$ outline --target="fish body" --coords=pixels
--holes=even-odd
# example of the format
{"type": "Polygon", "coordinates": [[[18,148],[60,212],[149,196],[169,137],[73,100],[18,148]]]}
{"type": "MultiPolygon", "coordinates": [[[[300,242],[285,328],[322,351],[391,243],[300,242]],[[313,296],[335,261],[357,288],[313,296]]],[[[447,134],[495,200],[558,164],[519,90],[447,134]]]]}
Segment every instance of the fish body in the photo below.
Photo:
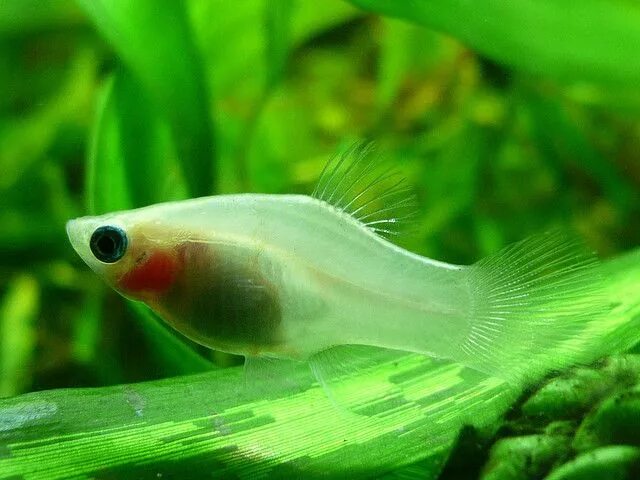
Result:
{"type": "MultiPolygon", "coordinates": [[[[392,186],[389,191],[375,192],[384,176],[376,175],[363,154],[347,162],[346,155],[322,179],[314,196],[246,194],[216,196],[161,204],[128,211],[72,220],[66,225],[71,244],[84,261],[113,288],[130,299],[144,302],[176,330],[204,346],[252,358],[286,359],[312,362],[326,352],[352,344],[448,358],[484,372],[508,378],[536,368],[554,368],[580,360],[580,353],[565,345],[602,311],[595,258],[579,244],[557,233],[539,235],[525,240],[471,266],[453,265],[425,258],[398,247],[378,233],[391,231],[397,220],[393,207],[368,208],[378,200],[404,192],[392,186]]],[[[407,202],[395,198],[395,206],[404,207],[407,202]]]]}
{"type": "Polygon", "coordinates": [[[241,194],[197,199],[157,205],[128,212],[71,220],[67,227],[74,247],[85,261],[116,290],[133,299],[145,301],[176,329],[202,345],[236,354],[305,359],[317,352],[341,344],[364,344],[450,357],[453,346],[460,344],[469,328],[470,302],[466,268],[434,261],[406,251],[375,234],[350,216],[317,199],[302,195],[265,195],[241,194]],[[128,258],[110,264],[99,262],[88,247],[91,235],[102,226],[116,226],[128,235],[128,258]]]}

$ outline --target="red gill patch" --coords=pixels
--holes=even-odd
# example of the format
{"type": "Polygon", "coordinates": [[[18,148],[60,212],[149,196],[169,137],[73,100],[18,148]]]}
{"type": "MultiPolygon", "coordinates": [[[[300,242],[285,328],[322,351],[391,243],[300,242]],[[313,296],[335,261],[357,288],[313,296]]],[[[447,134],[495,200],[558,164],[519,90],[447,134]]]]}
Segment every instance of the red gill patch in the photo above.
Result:
{"type": "Polygon", "coordinates": [[[177,275],[179,265],[174,253],[163,251],[155,251],[139,263],[136,264],[133,269],[123,275],[118,282],[120,288],[126,293],[133,293],[146,292],[158,294],[164,293],[171,287],[175,280],[177,275]]]}

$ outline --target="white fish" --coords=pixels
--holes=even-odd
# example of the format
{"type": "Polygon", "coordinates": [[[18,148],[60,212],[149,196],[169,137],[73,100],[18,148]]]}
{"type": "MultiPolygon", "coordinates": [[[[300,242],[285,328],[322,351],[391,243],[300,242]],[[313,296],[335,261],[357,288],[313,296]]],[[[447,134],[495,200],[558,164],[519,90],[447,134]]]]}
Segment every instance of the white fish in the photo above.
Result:
{"type": "Polygon", "coordinates": [[[72,220],[66,225],[71,243],[83,260],[112,287],[126,297],[144,302],[176,330],[202,345],[254,359],[263,358],[309,361],[323,384],[336,368],[349,368],[350,357],[357,358],[363,350],[353,346],[367,346],[445,358],[502,378],[538,373],[579,361],[581,353],[570,348],[570,340],[604,310],[595,258],[581,246],[558,232],[531,237],[471,266],[452,265],[422,257],[398,247],[379,234],[391,233],[410,204],[401,182],[393,183],[393,174],[379,173],[379,164],[366,148],[355,147],[336,158],[325,170],[313,196],[245,194],[217,196],[160,204],[134,210],[72,220]]]}

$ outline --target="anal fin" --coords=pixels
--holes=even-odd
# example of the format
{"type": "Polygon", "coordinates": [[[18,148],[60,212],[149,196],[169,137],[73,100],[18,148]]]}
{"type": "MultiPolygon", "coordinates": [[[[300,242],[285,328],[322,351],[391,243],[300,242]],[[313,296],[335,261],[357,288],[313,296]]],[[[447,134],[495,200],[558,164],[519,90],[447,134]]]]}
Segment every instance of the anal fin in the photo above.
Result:
{"type": "Polygon", "coordinates": [[[283,392],[293,394],[304,390],[310,387],[314,380],[305,362],[286,359],[263,357],[253,357],[249,356],[245,358],[244,371],[246,388],[254,392],[258,391],[263,398],[277,398],[281,397],[283,392]]]}

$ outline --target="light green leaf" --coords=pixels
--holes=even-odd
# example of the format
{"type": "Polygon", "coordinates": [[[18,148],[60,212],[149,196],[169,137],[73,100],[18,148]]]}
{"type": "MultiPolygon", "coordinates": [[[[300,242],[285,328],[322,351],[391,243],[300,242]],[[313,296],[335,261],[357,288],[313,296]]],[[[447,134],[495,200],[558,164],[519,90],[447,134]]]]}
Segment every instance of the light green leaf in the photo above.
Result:
{"type": "MultiPolygon", "coordinates": [[[[285,391],[273,391],[268,401],[257,393],[272,385],[267,378],[247,385],[241,368],[230,368],[199,375],[118,387],[51,391],[29,394],[0,402],[0,445],[7,454],[0,458],[0,470],[7,475],[21,475],[27,478],[50,478],[122,476],[139,477],[188,473],[193,476],[213,475],[243,478],[308,478],[322,475],[379,478],[382,472],[396,470],[412,463],[424,478],[435,478],[462,424],[491,426],[520,392],[520,388],[446,362],[436,362],[413,354],[398,362],[378,365],[375,369],[346,378],[344,386],[352,390],[352,401],[361,404],[360,411],[370,414],[357,416],[336,410],[319,387],[311,379],[304,364],[290,379],[298,387],[285,391]]],[[[607,292],[616,308],[591,328],[608,332],[600,345],[591,345],[597,354],[612,353],[640,340],[640,288],[636,279],[640,271],[640,249],[608,263],[602,268],[608,283],[607,292]],[[624,343],[610,341],[625,334],[624,343]]],[[[593,330],[574,340],[579,349],[584,338],[593,339],[593,330]]]]}
{"type": "Polygon", "coordinates": [[[22,274],[12,280],[0,306],[0,397],[10,396],[22,392],[29,382],[31,366],[30,362],[35,346],[36,339],[34,327],[40,308],[40,288],[35,278],[27,274],[22,274]]]}
{"type": "Polygon", "coordinates": [[[484,0],[469,1],[457,0],[422,0],[408,1],[386,0],[350,0],[355,4],[367,10],[408,20],[454,36],[481,53],[505,65],[562,79],[621,83],[633,85],[640,81],[640,57],[636,54],[640,40],[640,6],[635,2],[620,0],[572,0],[561,2],[554,0],[518,0],[506,1],[484,0]]]}
{"type": "Polygon", "coordinates": [[[441,74],[438,70],[454,60],[460,48],[455,42],[436,33],[407,22],[385,17],[381,23],[379,43],[380,50],[378,64],[376,91],[376,101],[378,110],[381,114],[392,105],[406,82],[418,73],[423,73],[426,78],[434,78],[441,74]]]}
{"type": "Polygon", "coordinates": [[[100,336],[101,308],[104,296],[104,287],[100,284],[98,288],[90,289],[85,293],[85,297],[78,316],[74,320],[74,324],[72,346],[73,356],[78,362],[88,364],[94,361],[97,353],[100,336]]]}
{"type": "Polygon", "coordinates": [[[386,365],[370,376],[350,378],[355,397],[365,401],[364,407],[376,408],[380,413],[370,417],[350,415],[336,410],[319,387],[307,384],[305,372],[299,372],[300,390],[264,400],[254,394],[266,385],[250,385],[245,390],[242,369],[232,368],[201,375],[135,385],[89,390],[52,391],[45,395],[34,394],[0,403],[0,444],[5,444],[12,454],[0,459],[0,470],[7,475],[56,478],[74,475],[143,477],[158,473],[164,476],[187,471],[196,478],[212,472],[222,477],[252,478],[262,473],[271,478],[309,478],[323,474],[333,476],[349,472],[354,477],[364,477],[428,457],[443,457],[464,420],[472,418],[478,423],[490,423],[511,402],[513,393],[498,380],[485,378],[451,364],[435,364],[417,356],[397,365],[386,365]],[[45,424],[58,424],[55,443],[42,442],[45,424]]]}
{"type": "Polygon", "coordinates": [[[543,158],[553,166],[558,176],[563,175],[562,169],[566,167],[567,159],[574,158],[579,159],[578,167],[591,174],[591,178],[598,182],[608,198],[612,200],[623,215],[627,213],[633,206],[636,193],[630,180],[612,168],[610,159],[601,154],[591,143],[586,131],[588,127],[589,118],[573,118],[565,105],[541,96],[529,95],[522,106],[528,111],[532,118],[533,135],[536,144],[543,152],[543,158]]]}

